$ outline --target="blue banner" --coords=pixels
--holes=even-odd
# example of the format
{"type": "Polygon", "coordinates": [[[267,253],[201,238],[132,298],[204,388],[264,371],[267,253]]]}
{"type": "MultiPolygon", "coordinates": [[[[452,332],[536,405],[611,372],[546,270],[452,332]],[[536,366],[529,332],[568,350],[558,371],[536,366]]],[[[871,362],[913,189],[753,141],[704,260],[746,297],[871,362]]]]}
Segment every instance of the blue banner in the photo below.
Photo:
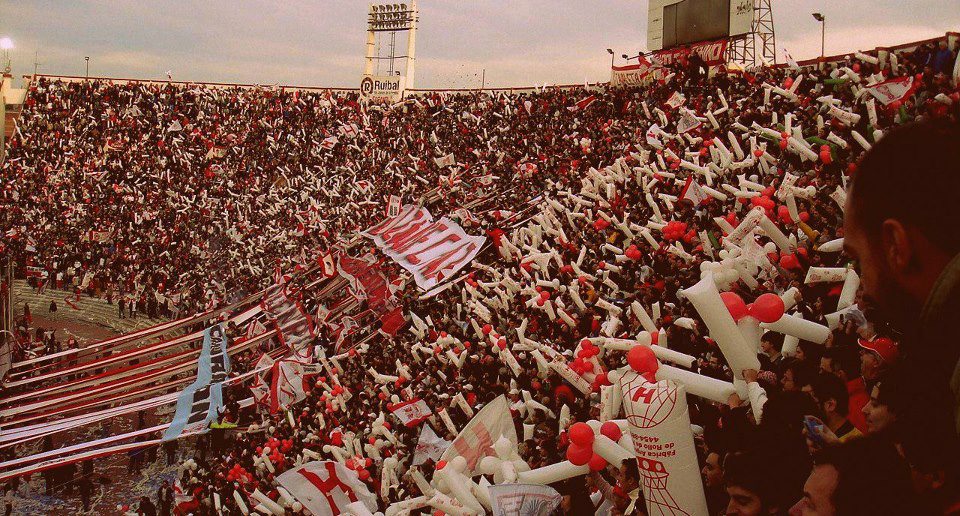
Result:
{"type": "Polygon", "coordinates": [[[205,431],[216,419],[219,411],[224,405],[221,382],[225,381],[230,370],[230,362],[227,350],[229,342],[221,324],[205,329],[197,369],[197,378],[178,395],[176,410],[173,420],[162,437],[164,441],[176,439],[186,432],[205,431]]]}

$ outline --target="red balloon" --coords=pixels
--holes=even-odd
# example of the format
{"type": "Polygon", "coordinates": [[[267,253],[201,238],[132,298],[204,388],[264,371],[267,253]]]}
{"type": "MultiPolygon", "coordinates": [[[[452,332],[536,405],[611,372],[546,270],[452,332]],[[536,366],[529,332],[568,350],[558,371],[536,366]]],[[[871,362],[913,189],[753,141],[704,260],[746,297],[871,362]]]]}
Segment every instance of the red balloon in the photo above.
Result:
{"type": "Polygon", "coordinates": [[[611,421],[607,421],[602,424],[600,428],[600,433],[605,436],[614,441],[619,441],[622,436],[622,431],[619,426],[615,423],[611,421]]]}
{"type": "Polygon", "coordinates": [[[749,311],[751,315],[761,322],[768,323],[772,323],[777,321],[783,316],[785,308],[783,300],[775,294],[767,293],[758,297],[754,303],[750,305],[749,311]]]}
{"type": "Polygon", "coordinates": [[[659,364],[653,352],[648,346],[634,346],[627,354],[627,362],[634,371],[641,374],[650,373],[656,373],[659,367],[659,364]]]}
{"type": "Polygon", "coordinates": [[[792,254],[781,256],[779,262],[780,266],[784,268],[789,270],[796,269],[800,269],[800,264],[798,259],[792,254]]]}
{"type": "Polygon", "coordinates": [[[447,464],[447,462],[443,460],[441,460],[437,462],[435,466],[435,470],[442,470],[447,464]]]}
{"type": "Polygon", "coordinates": [[[821,161],[825,164],[828,165],[832,163],[832,154],[828,151],[822,151],[820,154],[821,161]]]}
{"type": "Polygon", "coordinates": [[[490,334],[492,330],[492,325],[490,324],[485,324],[482,329],[483,333],[486,335],[490,334]]]}
{"type": "Polygon", "coordinates": [[[652,332],[651,335],[651,343],[654,344],[658,344],[659,336],[659,332],[652,332]]]}
{"type": "Polygon", "coordinates": [[[738,321],[745,316],[748,315],[748,309],[742,298],[737,294],[733,292],[722,292],[720,296],[729,312],[735,321],[738,321]]]}
{"type": "Polygon", "coordinates": [[[588,447],[592,445],[595,437],[594,433],[591,427],[585,423],[581,422],[577,422],[572,425],[569,430],[569,438],[572,443],[588,447]]]}
{"type": "Polygon", "coordinates": [[[362,469],[358,471],[359,480],[360,479],[361,481],[365,481],[370,478],[370,474],[368,470],[364,469],[362,469]]]}
{"type": "Polygon", "coordinates": [[[566,450],[566,458],[574,465],[580,466],[588,464],[594,455],[592,448],[588,446],[579,445],[573,442],[566,450]]]}
{"type": "Polygon", "coordinates": [[[607,461],[600,455],[594,454],[589,461],[588,464],[591,471],[600,471],[604,469],[607,465],[607,461]]]}

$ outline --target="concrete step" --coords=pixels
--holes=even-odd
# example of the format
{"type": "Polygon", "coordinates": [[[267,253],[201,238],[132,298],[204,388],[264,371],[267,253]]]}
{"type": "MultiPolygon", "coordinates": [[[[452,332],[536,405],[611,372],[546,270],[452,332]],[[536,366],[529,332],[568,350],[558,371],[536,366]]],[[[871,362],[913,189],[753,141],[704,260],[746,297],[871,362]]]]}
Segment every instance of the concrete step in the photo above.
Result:
{"type": "Polygon", "coordinates": [[[109,304],[103,299],[81,295],[79,301],[75,300],[75,295],[71,292],[46,288],[41,295],[24,280],[13,280],[13,303],[14,313],[16,317],[23,314],[24,303],[29,304],[31,312],[55,320],[75,321],[94,324],[108,328],[119,333],[126,333],[161,323],[163,319],[152,319],[139,315],[135,318],[120,318],[116,304],[109,304]],[[49,312],[50,301],[55,301],[57,305],[57,312],[49,312]],[[64,301],[68,297],[79,308],[75,309],[64,301]]]}

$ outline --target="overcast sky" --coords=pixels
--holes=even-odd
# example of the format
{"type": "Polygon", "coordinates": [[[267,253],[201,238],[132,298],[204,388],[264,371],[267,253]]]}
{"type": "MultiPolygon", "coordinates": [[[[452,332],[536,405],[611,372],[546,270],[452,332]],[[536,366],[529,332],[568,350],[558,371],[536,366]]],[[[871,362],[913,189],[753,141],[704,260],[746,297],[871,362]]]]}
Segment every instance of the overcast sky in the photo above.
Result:
{"type": "MultiPolygon", "coordinates": [[[[17,46],[12,52],[14,75],[33,73],[35,52],[39,51],[40,73],[84,75],[84,56],[90,56],[90,75],[132,78],[163,78],[170,69],[175,80],[356,87],[363,69],[367,2],[355,0],[167,0],[0,0],[0,37],[9,36],[17,46]]],[[[482,68],[486,70],[486,86],[511,86],[591,82],[609,78],[609,46],[619,55],[645,49],[648,2],[620,0],[420,0],[417,87],[478,87],[482,68]]],[[[816,1],[773,1],[779,48],[787,48],[797,60],[820,55],[820,26],[810,15],[818,10],[827,16],[827,54],[905,43],[960,30],[960,0],[828,0],[816,1]]]]}

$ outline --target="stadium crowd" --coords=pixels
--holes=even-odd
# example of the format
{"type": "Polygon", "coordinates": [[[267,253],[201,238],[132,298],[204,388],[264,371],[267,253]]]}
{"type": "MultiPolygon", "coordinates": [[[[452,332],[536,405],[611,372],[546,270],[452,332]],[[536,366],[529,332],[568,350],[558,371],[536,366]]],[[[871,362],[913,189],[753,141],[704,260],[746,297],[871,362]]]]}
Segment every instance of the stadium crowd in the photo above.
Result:
{"type": "MultiPolygon", "coordinates": [[[[440,413],[459,429],[471,419],[460,400],[474,410],[505,394],[522,438],[517,450],[531,469],[564,461],[571,424],[599,418],[607,373],[627,365],[625,353],[604,352],[592,363],[583,339],[634,336],[648,328],[632,305],[650,308],[660,344],[697,359],[689,368],[703,375],[746,386],[723,403],[688,395],[710,514],[960,514],[960,456],[955,397],[949,386],[960,350],[954,345],[959,212],[944,192],[957,191],[960,91],[950,78],[956,55],[944,46],[900,54],[896,70],[856,58],[816,69],[768,68],[705,77],[676,64],[667,78],[646,86],[424,96],[390,107],[369,106],[351,94],[190,86],[38,81],[33,87],[2,173],[5,187],[0,206],[5,252],[30,268],[33,280],[138,304],[154,297],[156,314],[175,317],[231,302],[262,289],[297,265],[307,269],[319,256],[383,219],[388,195],[399,195],[405,204],[423,202],[435,214],[455,214],[468,231],[485,233],[491,241],[467,276],[433,297],[422,298],[410,280],[397,295],[411,324],[392,338],[376,336],[339,354],[334,378],[321,373],[304,401],[276,414],[235,403],[249,396],[249,384],[233,389],[222,422],[238,423],[246,431],[215,430],[198,440],[179,478],[177,504],[165,485],[157,501],[141,500],[139,512],[214,514],[214,492],[225,515],[242,512],[233,491],[252,509],[255,488],[280,501],[274,476],[313,453],[332,459],[331,446],[367,458],[351,465],[377,495],[380,508],[429,493],[407,474],[422,428],[403,426],[389,411],[399,398],[424,400],[434,414],[425,422],[447,441],[456,436],[440,413]],[[755,281],[731,281],[728,289],[749,302],[770,291],[783,298],[788,310],[832,330],[823,343],[804,340],[787,347],[783,334],[770,330],[760,337],[760,368],[733,371],[683,290],[695,285],[718,257],[724,237],[746,217],[758,206],[790,238],[790,250],[778,249],[768,234],[742,247],[756,254],[755,281]],[[865,88],[874,74],[915,78],[915,91],[901,102],[867,105],[865,88]],[[863,291],[841,311],[842,281],[806,282],[810,267],[852,268],[861,274],[863,291]],[[554,370],[540,367],[534,348],[592,378],[591,393],[581,393],[554,370]],[[686,200],[688,176],[714,186],[702,199],[686,200]],[[326,385],[341,386],[351,397],[334,405],[326,385]],[[402,377],[391,383],[375,382],[371,372],[402,377]],[[571,316],[572,324],[543,307],[544,303],[571,316]],[[272,447],[272,471],[258,458],[272,447]],[[822,247],[843,237],[845,252],[822,247]],[[505,357],[511,349],[521,368],[515,372],[505,357]],[[810,147],[790,140],[799,130],[810,147]]],[[[563,495],[562,513],[645,514],[641,471],[631,462],[607,464],[553,486],[563,495]]],[[[315,342],[333,356],[336,336],[323,330],[315,342]]],[[[259,353],[240,357],[238,374],[255,366],[259,353]]],[[[403,276],[402,269],[383,259],[388,278],[403,276]]],[[[303,294],[311,314],[326,302],[303,294]]],[[[440,466],[429,460],[418,468],[428,477],[440,466]]]]}

